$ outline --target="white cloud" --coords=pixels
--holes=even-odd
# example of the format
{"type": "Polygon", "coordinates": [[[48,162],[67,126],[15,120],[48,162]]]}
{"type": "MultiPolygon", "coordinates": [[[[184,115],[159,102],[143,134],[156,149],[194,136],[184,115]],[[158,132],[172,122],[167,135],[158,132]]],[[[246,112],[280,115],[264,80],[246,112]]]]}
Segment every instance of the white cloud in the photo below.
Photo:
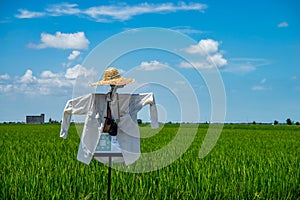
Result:
{"type": "Polygon", "coordinates": [[[16,18],[25,19],[32,18],[36,18],[41,17],[46,15],[46,13],[42,12],[37,12],[29,11],[25,9],[21,9],[17,10],[21,13],[15,15],[16,18]]]}
{"type": "Polygon", "coordinates": [[[55,35],[53,35],[46,33],[42,33],[41,36],[41,43],[39,44],[29,44],[28,47],[31,48],[41,49],[45,48],[49,48],[68,49],[87,49],[90,42],[89,41],[85,36],[85,32],[67,33],[56,32],[55,35]]]}
{"type": "Polygon", "coordinates": [[[79,64],[75,65],[74,67],[70,68],[67,69],[65,74],[65,78],[70,79],[75,79],[79,76],[83,76],[87,77],[95,73],[93,69],[89,70],[79,64]]]}
{"type": "Polygon", "coordinates": [[[271,88],[266,86],[265,84],[267,80],[268,79],[264,78],[260,81],[259,85],[256,85],[251,88],[252,90],[257,91],[270,90],[271,88]]]}
{"type": "Polygon", "coordinates": [[[16,77],[16,82],[14,83],[12,92],[28,95],[47,95],[51,93],[54,93],[58,90],[56,89],[65,86],[69,87],[73,85],[69,83],[62,79],[61,80],[61,75],[53,73],[53,72],[46,70],[48,71],[43,71],[40,75],[40,77],[34,76],[32,70],[28,69],[23,76],[20,77],[16,77]]]}
{"type": "Polygon", "coordinates": [[[55,76],[46,78],[44,77],[43,79],[42,77],[38,79],[37,78],[37,82],[36,87],[37,85],[40,89],[41,87],[43,91],[48,91],[48,93],[54,93],[59,91],[61,87],[62,89],[63,87],[67,88],[71,88],[74,84],[74,80],[70,80],[66,79],[63,75],[59,73],[60,74],[55,74],[55,76]]]}
{"type": "Polygon", "coordinates": [[[129,5],[125,4],[115,5],[103,6],[93,7],[89,8],[83,12],[89,16],[99,21],[106,21],[110,19],[118,20],[123,21],[130,19],[134,16],[139,15],[150,13],[164,13],[190,10],[203,11],[205,10],[207,6],[203,4],[197,3],[191,3],[187,4],[182,2],[175,5],[172,3],[153,4],[147,3],[143,3],[136,5],[129,5]]]}
{"type": "Polygon", "coordinates": [[[9,80],[10,78],[10,76],[6,73],[7,74],[0,75],[0,80],[9,80]]]}
{"type": "Polygon", "coordinates": [[[79,14],[81,12],[80,9],[76,8],[79,5],[77,4],[61,3],[62,4],[57,4],[53,5],[46,9],[46,10],[49,14],[50,15],[54,16],[69,15],[79,14]]]}
{"type": "Polygon", "coordinates": [[[188,11],[192,10],[202,12],[207,8],[207,5],[198,3],[188,3],[180,2],[176,4],[170,2],[168,3],[155,4],[149,3],[142,3],[134,5],[129,5],[125,3],[120,3],[116,5],[107,5],[90,7],[85,9],[79,9],[77,4],[71,4],[67,3],[55,4],[47,8],[46,8],[44,12],[32,12],[27,10],[21,9],[19,10],[20,14],[14,15],[18,18],[29,18],[40,17],[45,15],[52,16],[73,15],[89,17],[99,22],[109,22],[117,20],[122,21],[129,20],[134,16],[151,13],[167,13],[181,11],[188,11]]]}
{"type": "Polygon", "coordinates": [[[204,40],[200,40],[198,44],[194,45],[192,45],[184,50],[187,51],[185,52],[192,54],[202,54],[200,55],[212,54],[216,53],[218,51],[219,43],[218,41],[215,41],[211,39],[208,39],[204,40]]]}
{"type": "Polygon", "coordinates": [[[191,63],[183,61],[179,64],[179,67],[188,69],[190,68],[205,69],[211,69],[215,66],[211,63],[207,62],[189,62],[191,63]]]}
{"type": "Polygon", "coordinates": [[[228,65],[222,70],[226,72],[245,74],[243,73],[248,73],[254,71],[259,67],[265,66],[270,64],[270,61],[266,59],[260,58],[232,58],[228,61],[228,65]]]}
{"type": "Polygon", "coordinates": [[[170,66],[166,63],[162,63],[156,60],[153,60],[149,62],[143,61],[145,62],[141,62],[140,66],[137,68],[140,70],[148,71],[161,70],[169,67],[170,66]]]}
{"type": "Polygon", "coordinates": [[[266,90],[269,88],[265,88],[267,87],[260,85],[256,85],[258,86],[253,86],[251,89],[255,91],[261,91],[266,90]]]}
{"type": "Polygon", "coordinates": [[[227,65],[227,60],[223,58],[223,55],[219,53],[217,53],[215,54],[207,57],[208,62],[211,62],[211,64],[215,64],[216,67],[222,67],[226,65],[227,65]]]}
{"type": "Polygon", "coordinates": [[[75,59],[81,54],[80,51],[75,50],[73,51],[72,52],[68,57],[68,60],[74,60],[75,59]]]}
{"type": "MultiPolygon", "coordinates": [[[[82,75],[86,77],[93,75],[96,72],[92,69],[87,69],[78,64],[73,67],[69,68],[64,72],[55,73],[49,70],[42,71],[39,75],[34,75],[33,71],[29,69],[25,71],[25,74],[21,76],[17,76],[12,79],[7,79],[10,75],[5,75],[6,79],[3,79],[0,83],[0,94],[20,94],[33,96],[36,95],[48,95],[67,94],[71,93],[77,76],[82,75]]],[[[88,86],[88,83],[85,84],[88,86]]]]}
{"type": "Polygon", "coordinates": [[[191,28],[190,26],[175,26],[177,27],[172,27],[171,29],[182,33],[185,34],[203,34],[206,32],[204,31],[203,31],[191,28]]]}
{"type": "Polygon", "coordinates": [[[179,81],[175,81],[175,84],[182,85],[186,85],[188,83],[186,81],[180,80],[179,81]]]}
{"type": "Polygon", "coordinates": [[[181,63],[180,61],[179,67],[188,69],[189,68],[193,68],[193,64],[188,62],[182,61],[181,63]]]}
{"type": "Polygon", "coordinates": [[[0,85],[0,93],[5,93],[9,92],[13,89],[13,85],[9,84],[5,85],[0,85]]]}
{"type": "Polygon", "coordinates": [[[48,70],[44,71],[43,71],[40,76],[42,78],[46,78],[44,79],[51,78],[56,78],[62,76],[60,74],[56,74],[48,70]]]}
{"type": "MultiPolygon", "coordinates": [[[[181,62],[179,66],[183,68],[190,68],[194,66],[195,67],[199,69],[210,69],[216,67],[220,68],[226,65],[227,65],[227,61],[223,56],[223,51],[220,51],[219,48],[220,43],[217,41],[211,39],[207,39],[205,40],[200,40],[197,45],[192,45],[187,48],[183,49],[186,53],[193,54],[198,54],[203,57],[202,61],[191,61],[191,63],[181,62]]],[[[200,60],[201,56],[199,59],[200,60]]]]}
{"type": "Polygon", "coordinates": [[[282,22],[278,24],[277,27],[281,28],[288,27],[290,25],[286,22],[282,22]]]}
{"type": "Polygon", "coordinates": [[[32,70],[28,69],[22,77],[20,77],[19,81],[22,83],[30,83],[36,81],[36,77],[32,75],[34,74],[33,73],[32,70]]]}
{"type": "Polygon", "coordinates": [[[264,78],[260,81],[260,84],[264,84],[267,80],[268,79],[264,78]]]}

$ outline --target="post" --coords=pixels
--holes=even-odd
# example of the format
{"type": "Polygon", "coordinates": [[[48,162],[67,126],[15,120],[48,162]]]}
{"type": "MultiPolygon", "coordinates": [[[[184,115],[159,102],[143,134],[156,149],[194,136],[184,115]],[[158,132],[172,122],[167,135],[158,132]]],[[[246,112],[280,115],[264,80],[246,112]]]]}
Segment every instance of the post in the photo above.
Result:
{"type": "Polygon", "coordinates": [[[111,173],[112,169],[111,167],[112,161],[112,157],[123,157],[122,153],[120,152],[95,152],[94,155],[94,157],[108,157],[108,182],[107,195],[107,199],[110,200],[111,186],[111,173]]]}
{"type": "Polygon", "coordinates": [[[111,162],[112,158],[113,157],[109,156],[109,161],[108,165],[109,163],[108,170],[108,186],[107,195],[107,199],[110,200],[110,196],[111,186],[111,162]]]}

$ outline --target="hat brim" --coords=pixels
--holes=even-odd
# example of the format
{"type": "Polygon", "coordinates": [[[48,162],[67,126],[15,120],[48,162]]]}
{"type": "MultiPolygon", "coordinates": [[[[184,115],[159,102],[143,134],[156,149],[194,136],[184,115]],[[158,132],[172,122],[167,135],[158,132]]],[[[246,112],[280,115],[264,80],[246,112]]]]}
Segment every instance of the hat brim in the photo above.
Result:
{"type": "Polygon", "coordinates": [[[116,86],[124,85],[134,82],[135,80],[131,78],[127,78],[121,77],[119,78],[110,80],[104,81],[106,80],[103,80],[93,83],[90,84],[90,86],[108,85],[118,85],[116,86]]]}

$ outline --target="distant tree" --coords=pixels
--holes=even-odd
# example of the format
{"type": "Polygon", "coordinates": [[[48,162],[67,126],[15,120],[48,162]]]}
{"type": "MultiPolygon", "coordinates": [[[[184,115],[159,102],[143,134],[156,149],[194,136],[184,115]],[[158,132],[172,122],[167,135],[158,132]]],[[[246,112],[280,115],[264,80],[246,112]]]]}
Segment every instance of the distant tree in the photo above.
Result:
{"type": "Polygon", "coordinates": [[[298,121],[294,124],[299,125],[300,125],[300,123],[298,121]]]}
{"type": "Polygon", "coordinates": [[[274,120],[274,125],[278,125],[279,122],[276,120],[274,120]]]}
{"type": "Polygon", "coordinates": [[[287,125],[292,125],[292,122],[290,118],[289,117],[286,121],[287,125]]]}
{"type": "Polygon", "coordinates": [[[142,119],[137,119],[137,123],[140,124],[142,124],[142,119]]]}
{"type": "Polygon", "coordinates": [[[255,120],[254,122],[253,120],[252,124],[256,124],[255,120]]]}
{"type": "MultiPolygon", "coordinates": [[[[51,118],[49,118],[48,124],[59,124],[62,123],[56,120],[54,120],[51,118]]],[[[74,124],[72,121],[71,124],[74,124]]]]}

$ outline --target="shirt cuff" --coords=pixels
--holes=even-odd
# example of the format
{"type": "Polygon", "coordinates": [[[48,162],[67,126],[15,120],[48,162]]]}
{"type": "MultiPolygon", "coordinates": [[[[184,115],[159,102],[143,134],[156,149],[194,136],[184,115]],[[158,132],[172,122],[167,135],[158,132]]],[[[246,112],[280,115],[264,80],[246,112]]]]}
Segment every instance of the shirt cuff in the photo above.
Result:
{"type": "Polygon", "coordinates": [[[151,123],[151,127],[152,129],[156,129],[159,128],[159,125],[156,121],[155,123],[151,123]]]}
{"type": "Polygon", "coordinates": [[[61,137],[65,139],[67,138],[67,131],[65,130],[61,130],[60,134],[60,138],[61,137]]]}

